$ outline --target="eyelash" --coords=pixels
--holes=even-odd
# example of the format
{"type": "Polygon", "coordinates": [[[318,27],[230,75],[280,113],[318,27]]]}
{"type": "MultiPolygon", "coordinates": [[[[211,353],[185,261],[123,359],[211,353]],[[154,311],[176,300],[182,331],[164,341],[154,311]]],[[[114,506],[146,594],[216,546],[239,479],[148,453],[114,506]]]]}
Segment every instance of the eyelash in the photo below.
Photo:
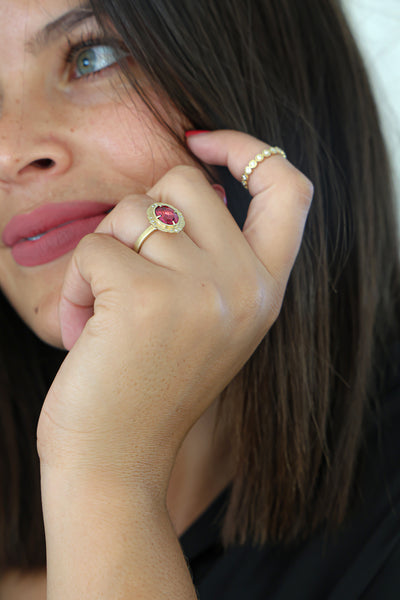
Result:
{"type": "MultiPolygon", "coordinates": [[[[114,47],[118,46],[123,49],[119,41],[114,38],[110,38],[98,36],[94,36],[92,33],[85,36],[83,34],[80,42],[76,43],[72,42],[68,37],[67,40],[68,47],[65,55],[64,60],[67,65],[72,65],[74,61],[83,49],[99,46],[109,46],[114,47]]],[[[98,76],[101,76],[105,69],[101,69],[101,70],[81,76],[77,81],[81,79],[87,79],[98,76]]],[[[109,68],[115,65],[110,65],[111,66],[106,68],[109,68]]]]}

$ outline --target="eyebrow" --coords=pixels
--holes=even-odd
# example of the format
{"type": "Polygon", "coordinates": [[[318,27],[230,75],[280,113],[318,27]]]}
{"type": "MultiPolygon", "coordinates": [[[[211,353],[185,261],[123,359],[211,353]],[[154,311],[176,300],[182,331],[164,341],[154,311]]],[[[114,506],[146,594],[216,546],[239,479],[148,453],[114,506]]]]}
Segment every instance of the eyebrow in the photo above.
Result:
{"type": "Polygon", "coordinates": [[[25,46],[27,51],[32,54],[37,54],[61,35],[70,32],[84,21],[93,17],[94,15],[92,10],[88,4],[87,4],[67,12],[48,24],[28,41],[26,42],[25,46]]]}

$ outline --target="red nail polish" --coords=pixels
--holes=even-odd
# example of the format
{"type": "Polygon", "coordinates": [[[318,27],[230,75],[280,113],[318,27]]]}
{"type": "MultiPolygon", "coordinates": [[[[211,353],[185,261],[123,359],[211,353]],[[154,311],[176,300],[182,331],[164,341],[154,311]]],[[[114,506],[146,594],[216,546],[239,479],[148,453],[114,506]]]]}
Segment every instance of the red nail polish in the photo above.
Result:
{"type": "Polygon", "coordinates": [[[185,132],[186,139],[187,138],[196,135],[204,133],[208,133],[210,131],[208,130],[189,130],[185,132]]]}

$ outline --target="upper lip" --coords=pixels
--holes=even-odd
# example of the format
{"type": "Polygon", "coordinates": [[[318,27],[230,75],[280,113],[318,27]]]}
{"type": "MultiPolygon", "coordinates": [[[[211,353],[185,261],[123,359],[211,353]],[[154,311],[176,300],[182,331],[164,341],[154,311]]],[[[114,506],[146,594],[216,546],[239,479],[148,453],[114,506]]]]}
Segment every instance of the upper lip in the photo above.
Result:
{"type": "Polygon", "coordinates": [[[27,213],[19,214],[11,218],[4,230],[2,236],[2,240],[5,245],[11,247],[15,245],[19,241],[39,235],[69,222],[79,219],[91,217],[102,213],[106,214],[115,204],[103,202],[82,201],[80,202],[69,202],[45,204],[27,213]]]}

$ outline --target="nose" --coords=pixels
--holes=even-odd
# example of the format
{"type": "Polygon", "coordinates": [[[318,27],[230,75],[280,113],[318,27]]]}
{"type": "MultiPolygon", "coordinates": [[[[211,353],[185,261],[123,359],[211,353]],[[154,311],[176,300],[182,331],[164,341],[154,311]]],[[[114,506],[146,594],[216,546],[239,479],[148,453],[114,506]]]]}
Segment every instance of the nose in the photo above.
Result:
{"type": "Polygon", "coordinates": [[[58,128],[48,119],[35,119],[33,114],[23,116],[10,113],[3,113],[0,117],[0,185],[28,184],[64,173],[69,169],[72,163],[72,154],[65,141],[57,135],[58,128]]]}

